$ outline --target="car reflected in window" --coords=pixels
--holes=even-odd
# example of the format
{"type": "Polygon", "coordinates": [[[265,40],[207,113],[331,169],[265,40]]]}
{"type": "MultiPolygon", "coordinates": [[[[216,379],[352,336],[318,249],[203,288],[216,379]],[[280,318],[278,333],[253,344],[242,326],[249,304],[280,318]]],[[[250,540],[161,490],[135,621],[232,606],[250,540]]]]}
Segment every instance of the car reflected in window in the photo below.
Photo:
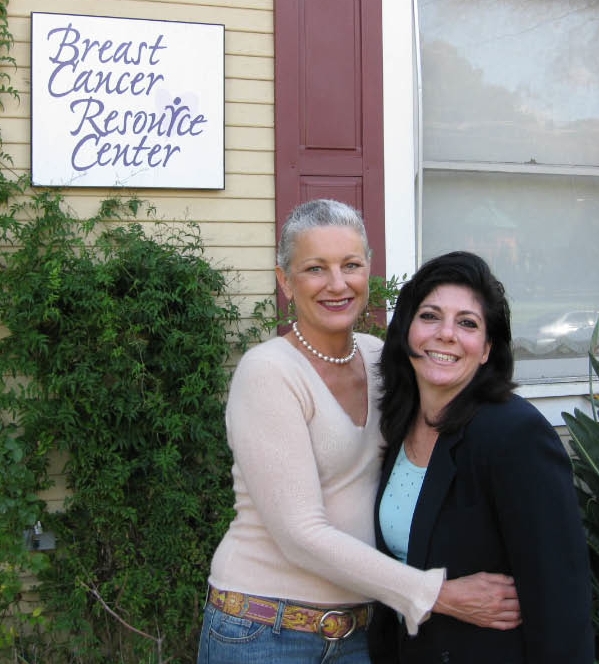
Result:
{"type": "Polygon", "coordinates": [[[563,313],[550,313],[529,321],[524,325],[519,326],[515,325],[513,331],[514,347],[517,355],[530,354],[537,356],[541,355],[549,357],[582,356],[588,352],[592,333],[599,316],[599,310],[589,310],[569,310],[563,313]]]}

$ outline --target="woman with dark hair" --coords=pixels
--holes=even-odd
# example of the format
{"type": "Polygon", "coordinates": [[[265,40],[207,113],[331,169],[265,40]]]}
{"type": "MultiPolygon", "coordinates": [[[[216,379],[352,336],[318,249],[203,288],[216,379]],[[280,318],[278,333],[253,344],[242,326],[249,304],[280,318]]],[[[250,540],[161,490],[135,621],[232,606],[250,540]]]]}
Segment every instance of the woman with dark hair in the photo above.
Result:
{"type": "Polygon", "coordinates": [[[574,489],[570,460],[554,428],[531,404],[513,393],[510,312],[503,287],[480,257],[467,252],[453,252],[430,260],[402,287],[381,356],[383,387],[381,428],[388,445],[375,509],[377,546],[386,553],[418,568],[445,567],[449,579],[484,571],[514,576],[521,609],[522,625],[509,631],[491,630],[436,613],[421,626],[417,636],[408,635],[402,615],[378,605],[370,632],[371,656],[374,664],[397,662],[404,664],[591,664],[593,660],[590,575],[587,549],[574,489]]]}

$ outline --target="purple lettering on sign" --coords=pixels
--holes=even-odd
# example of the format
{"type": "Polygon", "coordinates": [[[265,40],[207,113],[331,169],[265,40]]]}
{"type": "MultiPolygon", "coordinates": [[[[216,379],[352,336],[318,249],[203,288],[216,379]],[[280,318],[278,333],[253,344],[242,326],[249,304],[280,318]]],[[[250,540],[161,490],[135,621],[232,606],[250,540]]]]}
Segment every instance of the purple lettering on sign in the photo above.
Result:
{"type": "Polygon", "coordinates": [[[101,138],[95,134],[88,134],[78,141],[72,154],[71,165],[77,171],[81,172],[97,166],[115,166],[122,165],[128,167],[133,166],[137,167],[148,166],[153,169],[159,166],[166,167],[172,155],[180,151],[180,147],[169,144],[163,144],[157,143],[150,146],[146,145],[148,136],[144,134],[136,144],[127,143],[125,144],[119,143],[101,142],[101,138]]]}
{"type": "Polygon", "coordinates": [[[67,27],[61,27],[50,30],[48,34],[48,40],[57,35],[61,40],[54,55],[49,58],[53,64],[72,64],[74,69],[79,61],[84,62],[89,56],[93,57],[96,53],[98,61],[102,63],[120,63],[136,65],[140,65],[147,50],[148,64],[152,66],[158,64],[157,51],[168,48],[161,43],[165,35],[158,35],[154,43],[139,42],[136,46],[130,41],[119,44],[115,46],[111,40],[107,40],[101,43],[97,40],[81,39],[80,32],[69,23],[67,27]]]}
{"type": "Polygon", "coordinates": [[[73,121],[68,133],[77,139],[71,154],[71,167],[78,172],[121,166],[128,168],[165,168],[182,150],[179,142],[185,138],[200,136],[206,129],[208,121],[204,113],[195,112],[179,95],[168,94],[169,102],[157,103],[157,99],[165,96],[166,76],[158,69],[168,48],[164,34],[158,34],[150,41],[116,41],[112,39],[93,39],[86,36],[70,22],[66,25],[50,29],[45,36],[51,45],[48,60],[52,65],[46,86],[47,92],[53,99],[66,99],[73,121]],[[153,107],[139,105],[143,100],[153,100],[153,107]]]}

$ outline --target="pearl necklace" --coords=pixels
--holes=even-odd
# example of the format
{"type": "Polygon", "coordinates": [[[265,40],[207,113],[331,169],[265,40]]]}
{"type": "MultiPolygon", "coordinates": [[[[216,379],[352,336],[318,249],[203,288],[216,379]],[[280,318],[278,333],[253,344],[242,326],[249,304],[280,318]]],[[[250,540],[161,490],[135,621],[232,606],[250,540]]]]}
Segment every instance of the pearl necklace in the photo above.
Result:
{"type": "Polygon", "coordinates": [[[349,363],[355,357],[357,350],[357,339],[355,333],[352,333],[352,351],[345,357],[339,358],[327,356],[313,348],[311,344],[303,337],[298,328],[297,321],[292,324],[292,328],[299,342],[309,351],[317,357],[327,362],[340,365],[349,363]]]}

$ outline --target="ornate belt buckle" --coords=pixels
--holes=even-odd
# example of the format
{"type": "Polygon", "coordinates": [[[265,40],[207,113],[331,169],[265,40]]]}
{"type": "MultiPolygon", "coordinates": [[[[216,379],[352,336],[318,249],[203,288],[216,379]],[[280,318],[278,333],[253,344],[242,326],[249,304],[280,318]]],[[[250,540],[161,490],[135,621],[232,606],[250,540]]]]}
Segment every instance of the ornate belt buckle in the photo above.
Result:
{"type": "Polygon", "coordinates": [[[357,624],[357,618],[355,614],[352,610],[347,610],[343,611],[337,610],[329,610],[324,613],[319,622],[318,629],[318,634],[327,641],[335,641],[347,638],[354,632],[357,624]],[[341,636],[335,637],[327,636],[323,631],[325,628],[325,621],[331,616],[347,616],[351,617],[352,622],[347,632],[341,636]]]}

